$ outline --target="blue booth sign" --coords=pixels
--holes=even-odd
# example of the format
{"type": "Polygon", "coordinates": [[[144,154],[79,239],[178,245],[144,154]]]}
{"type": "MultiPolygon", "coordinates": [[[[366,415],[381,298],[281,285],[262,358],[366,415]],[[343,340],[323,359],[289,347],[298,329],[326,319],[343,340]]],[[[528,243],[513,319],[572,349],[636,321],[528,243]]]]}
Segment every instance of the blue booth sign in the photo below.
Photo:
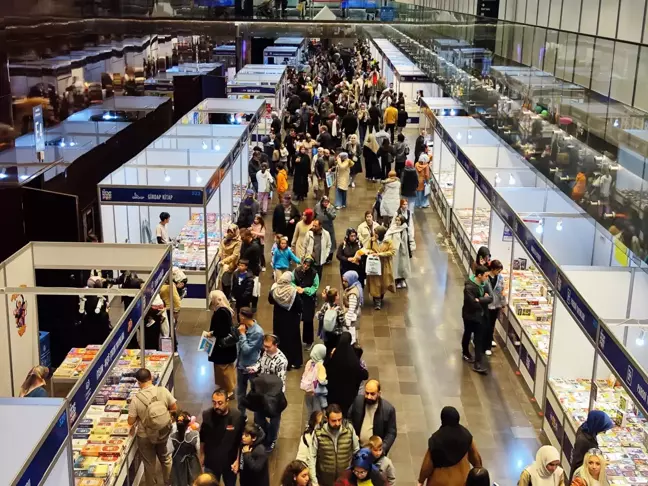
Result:
{"type": "Polygon", "coordinates": [[[158,288],[162,285],[164,277],[171,268],[171,252],[168,252],[158,268],[153,275],[148,285],[144,290],[143,298],[144,300],[143,305],[143,309],[146,309],[149,304],[152,300],[158,288]]]}
{"type": "Polygon", "coordinates": [[[598,321],[576,292],[572,286],[566,281],[562,275],[558,275],[556,282],[556,287],[559,293],[564,300],[568,309],[570,310],[580,325],[592,339],[595,342],[598,325],[598,321]]]}
{"type": "Polygon", "coordinates": [[[83,380],[79,382],[75,391],[70,401],[70,419],[71,427],[74,428],[86,407],[90,402],[99,385],[108,372],[112,365],[120,356],[129,339],[133,334],[142,316],[142,299],[136,301],[131,311],[121,323],[113,332],[112,338],[104,344],[100,352],[91,363],[83,376],[83,380]]]}
{"type": "Polygon", "coordinates": [[[40,484],[44,478],[49,468],[54,462],[61,448],[69,436],[68,417],[67,409],[63,409],[57,419],[47,436],[32,458],[26,469],[14,483],[17,486],[36,486],[40,484]]]}
{"type": "Polygon", "coordinates": [[[203,206],[203,191],[194,189],[177,189],[155,188],[131,187],[115,187],[105,188],[100,188],[100,201],[103,203],[124,203],[154,205],[188,205],[203,206]]]}
{"type": "Polygon", "coordinates": [[[563,426],[561,422],[555,412],[551,404],[549,399],[545,399],[545,417],[550,427],[554,433],[560,445],[563,442],[564,432],[563,426]]]}
{"type": "Polygon", "coordinates": [[[276,93],[276,88],[272,86],[253,86],[238,85],[234,86],[228,86],[228,92],[231,94],[270,94],[272,95],[276,93]]]}

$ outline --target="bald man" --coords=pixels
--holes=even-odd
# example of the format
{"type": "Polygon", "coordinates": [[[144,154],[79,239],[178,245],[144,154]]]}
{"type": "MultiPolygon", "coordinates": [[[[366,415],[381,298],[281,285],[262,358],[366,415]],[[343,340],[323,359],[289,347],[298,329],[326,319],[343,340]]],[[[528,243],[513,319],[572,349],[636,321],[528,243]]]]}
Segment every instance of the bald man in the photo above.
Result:
{"type": "Polygon", "coordinates": [[[203,473],[197,477],[192,486],[219,486],[219,483],[213,475],[209,473],[203,473]]]}
{"type": "Polygon", "coordinates": [[[371,436],[376,435],[380,437],[383,441],[383,449],[385,454],[387,454],[395,441],[397,434],[396,412],[394,407],[386,400],[381,397],[381,389],[379,381],[373,379],[366,382],[364,395],[358,395],[349,410],[347,417],[351,422],[359,438],[362,445],[366,444],[371,436]]]}

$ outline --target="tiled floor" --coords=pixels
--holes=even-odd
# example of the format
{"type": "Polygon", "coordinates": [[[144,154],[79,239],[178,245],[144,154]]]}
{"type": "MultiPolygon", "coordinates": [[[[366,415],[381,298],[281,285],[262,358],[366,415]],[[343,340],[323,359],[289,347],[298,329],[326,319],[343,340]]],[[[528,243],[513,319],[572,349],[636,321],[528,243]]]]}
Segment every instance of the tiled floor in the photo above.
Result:
{"type": "MultiPolygon", "coordinates": [[[[433,209],[416,211],[416,250],[412,261],[413,276],[409,281],[409,288],[386,296],[383,311],[374,311],[368,302],[363,310],[359,336],[371,377],[381,380],[383,397],[393,404],[397,409],[398,437],[390,455],[396,467],[398,484],[414,484],[430,434],[438,428],[440,409],[447,404],[460,410],[463,424],[470,429],[492,478],[502,485],[515,484],[521,469],[531,462],[539,445],[540,419],[523,386],[502,351],[498,347],[491,359],[491,373],[487,378],[475,373],[461,360],[460,343],[462,328],[460,313],[462,299],[463,277],[452,255],[439,240],[441,224],[433,209]]],[[[186,311],[181,312],[181,323],[179,331],[180,355],[175,382],[175,394],[183,408],[195,414],[210,406],[210,394],[214,387],[212,368],[205,355],[196,351],[199,334],[209,326],[209,312],[186,311]]],[[[301,372],[295,371],[288,374],[287,398],[290,404],[282,417],[279,443],[271,459],[272,484],[276,484],[281,470],[295,456],[299,437],[307,418],[299,385],[301,372]]],[[[362,220],[364,211],[370,209],[378,186],[366,182],[360,175],[356,188],[349,191],[349,208],[339,211],[335,224],[338,240],[349,226],[357,227],[362,220]]],[[[266,330],[272,326],[272,309],[262,296],[257,319],[266,330]]],[[[339,273],[336,260],[333,265],[325,267],[322,285],[340,286],[339,273]]],[[[262,276],[262,294],[266,295],[271,283],[270,271],[262,276]]],[[[313,206],[312,196],[300,209],[313,206]]],[[[407,137],[417,136],[412,129],[407,137]]]]}

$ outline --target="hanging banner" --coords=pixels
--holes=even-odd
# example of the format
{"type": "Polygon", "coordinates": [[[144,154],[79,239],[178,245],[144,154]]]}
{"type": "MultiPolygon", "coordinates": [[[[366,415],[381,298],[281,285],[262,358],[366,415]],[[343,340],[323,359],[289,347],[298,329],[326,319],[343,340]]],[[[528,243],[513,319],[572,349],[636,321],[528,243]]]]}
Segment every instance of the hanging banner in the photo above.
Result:
{"type": "Polygon", "coordinates": [[[571,285],[565,281],[563,276],[558,275],[556,281],[556,287],[559,293],[566,303],[566,307],[570,310],[575,317],[577,321],[590,337],[595,342],[598,325],[598,320],[596,319],[571,285]]]}
{"type": "Polygon", "coordinates": [[[144,298],[143,309],[145,309],[150,303],[160,287],[163,283],[164,277],[171,268],[171,252],[168,252],[158,268],[154,273],[146,288],[144,289],[143,300],[144,298]]]}
{"type": "Polygon", "coordinates": [[[33,120],[34,128],[35,148],[36,152],[45,152],[45,145],[44,126],[42,105],[37,106],[33,107],[33,120]]]}
{"type": "Polygon", "coordinates": [[[177,189],[155,188],[133,187],[111,187],[111,188],[100,188],[100,201],[103,203],[124,203],[153,205],[157,204],[162,205],[190,205],[203,206],[203,191],[194,189],[177,189]]]}

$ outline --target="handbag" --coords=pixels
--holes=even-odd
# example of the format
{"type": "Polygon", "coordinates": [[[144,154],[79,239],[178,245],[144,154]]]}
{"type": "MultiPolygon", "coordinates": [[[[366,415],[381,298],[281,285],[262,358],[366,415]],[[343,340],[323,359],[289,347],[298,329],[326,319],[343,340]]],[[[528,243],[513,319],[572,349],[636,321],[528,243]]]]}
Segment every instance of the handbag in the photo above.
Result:
{"type": "Polygon", "coordinates": [[[365,268],[365,272],[367,276],[381,276],[381,269],[382,271],[380,259],[377,255],[368,255],[365,268]]]}

